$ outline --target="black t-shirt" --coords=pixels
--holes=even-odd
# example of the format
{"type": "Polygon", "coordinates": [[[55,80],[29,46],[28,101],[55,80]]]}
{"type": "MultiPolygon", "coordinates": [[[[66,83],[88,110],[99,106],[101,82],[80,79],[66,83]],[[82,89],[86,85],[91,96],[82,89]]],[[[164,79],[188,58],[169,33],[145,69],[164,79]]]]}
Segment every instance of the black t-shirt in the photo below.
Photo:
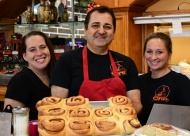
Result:
{"type": "Polygon", "coordinates": [[[7,90],[5,96],[7,98],[13,99],[21,102],[25,104],[30,110],[29,114],[29,118],[30,120],[34,120],[38,119],[37,117],[38,113],[35,106],[37,102],[45,97],[51,96],[51,91],[50,87],[46,86],[37,76],[33,71],[27,68],[22,68],[24,69],[12,77],[7,87],[7,90]]]}
{"type": "MultiPolygon", "coordinates": [[[[54,69],[53,75],[50,82],[50,85],[54,85],[69,89],[69,96],[67,97],[79,95],[78,94],[81,85],[83,81],[83,68],[82,51],[83,47],[78,49],[63,53],[58,60],[54,69]]],[[[136,66],[134,62],[131,58],[128,57],[113,51],[111,51],[112,56],[120,72],[120,77],[127,87],[127,90],[138,89],[138,82],[137,84],[138,76],[138,72],[136,66]]],[[[89,50],[87,50],[88,58],[89,79],[95,81],[100,81],[104,79],[111,78],[113,77],[111,73],[111,65],[110,61],[109,54],[103,55],[98,55],[93,53],[89,50]]]]}
{"type": "Polygon", "coordinates": [[[179,73],[173,72],[175,71],[170,71],[168,74],[160,78],[156,79],[152,79],[151,77],[151,73],[149,73],[139,76],[139,82],[141,94],[141,99],[143,107],[143,109],[140,115],[139,116],[139,120],[141,121],[142,125],[146,124],[148,118],[154,103],[165,104],[179,105],[190,106],[190,97],[189,99],[190,93],[190,80],[186,76],[179,73]]]}

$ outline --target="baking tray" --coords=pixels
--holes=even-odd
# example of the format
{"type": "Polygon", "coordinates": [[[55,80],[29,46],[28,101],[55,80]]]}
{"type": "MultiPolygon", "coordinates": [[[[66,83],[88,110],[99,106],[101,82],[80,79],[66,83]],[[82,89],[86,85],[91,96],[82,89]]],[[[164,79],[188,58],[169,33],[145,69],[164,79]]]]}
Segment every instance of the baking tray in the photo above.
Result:
{"type": "Polygon", "coordinates": [[[90,101],[89,103],[92,107],[93,108],[98,108],[105,107],[109,107],[109,105],[108,101],[90,101]]]}

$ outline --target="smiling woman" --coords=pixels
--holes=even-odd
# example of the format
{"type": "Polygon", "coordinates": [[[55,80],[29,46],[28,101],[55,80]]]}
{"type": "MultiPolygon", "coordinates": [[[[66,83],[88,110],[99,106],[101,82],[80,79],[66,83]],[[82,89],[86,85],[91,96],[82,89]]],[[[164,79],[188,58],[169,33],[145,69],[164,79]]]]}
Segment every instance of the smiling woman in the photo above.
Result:
{"type": "Polygon", "coordinates": [[[140,120],[142,125],[145,125],[150,113],[154,103],[164,104],[179,105],[190,106],[190,102],[189,97],[190,93],[189,91],[190,85],[190,81],[187,76],[181,74],[174,71],[170,69],[168,64],[171,58],[172,54],[172,43],[171,39],[168,34],[161,32],[157,32],[150,34],[146,39],[144,45],[144,55],[148,65],[150,68],[150,72],[147,73],[139,76],[139,80],[141,93],[141,100],[144,108],[139,116],[139,120],[140,120]]]}
{"type": "Polygon", "coordinates": [[[28,107],[30,108],[29,119],[32,120],[36,120],[38,115],[36,107],[36,103],[40,100],[47,96],[51,96],[51,91],[49,85],[49,80],[56,60],[55,57],[51,43],[47,35],[39,31],[31,31],[31,32],[24,36],[22,40],[22,53],[24,60],[28,62],[28,67],[23,69],[18,73],[12,77],[7,87],[7,90],[5,96],[4,106],[8,105],[9,104],[15,107],[19,106],[24,107],[28,107]]]}

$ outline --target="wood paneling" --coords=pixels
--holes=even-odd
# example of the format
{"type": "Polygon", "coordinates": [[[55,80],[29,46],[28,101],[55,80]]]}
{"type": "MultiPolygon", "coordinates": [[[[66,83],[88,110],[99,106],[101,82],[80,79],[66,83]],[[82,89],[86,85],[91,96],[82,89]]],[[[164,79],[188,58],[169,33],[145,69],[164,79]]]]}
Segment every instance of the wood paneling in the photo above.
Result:
{"type": "Polygon", "coordinates": [[[138,15],[142,13],[135,12],[129,8],[125,7],[126,8],[120,7],[122,8],[117,7],[119,8],[113,8],[116,18],[116,30],[114,39],[111,44],[109,48],[120,53],[130,57],[134,60],[137,66],[139,72],[142,72],[142,43],[141,45],[142,39],[142,30],[141,25],[138,25],[134,24],[133,16],[140,16],[138,15]]]}
{"type": "Polygon", "coordinates": [[[5,86],[0,86],[0,101],[4,101],[4,97],[6,92],[7,87],[5,86]]]}
{"type": "MultiPolygon", "coordinates": [[[[27,6],[31,6],[32,4],[32,0],[5,0],[1,2],[0,5],[0,18],[5,18],[14,19],[21,14],[27,9],[27,6]]],[[[35,0],[35,2],[36,4],[40,2],[40,0],[35,0]]]]}

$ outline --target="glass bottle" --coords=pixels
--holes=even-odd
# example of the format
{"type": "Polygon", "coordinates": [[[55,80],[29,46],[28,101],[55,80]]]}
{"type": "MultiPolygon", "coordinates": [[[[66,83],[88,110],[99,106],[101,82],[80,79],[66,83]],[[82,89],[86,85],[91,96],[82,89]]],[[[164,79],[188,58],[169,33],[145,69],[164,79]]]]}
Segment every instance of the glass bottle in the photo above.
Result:
{"type": "Polygon", "coordinates": [[[24,108],[19,106],[12,109],[14,110],[12,110],[13,116],[13,135],[16,136],[29,136],[29,108],[24,108]]]}
{"type": "Polygon", "coordinates": [[[62,21],[65,22],[69,20],[69,14],[67,10],[68,9],[66,5],[64,8],[64,11],[62,17],[62,21]]]}
{"type": "Polygon", "coordinates": [[[56,22],[57,20],[58,14],[58,10],[56,6],[55,5],[56,0],[50,0],[50,9],[51,13],[50,22],[56,22]]]}
{"type": "Polygon", "coordinates": [[[40,23],[44,23],[44,14],[45,4],[45,0],[40,0],[40,4],[38,8],[37,9],[38,22],[40,23]]]}

